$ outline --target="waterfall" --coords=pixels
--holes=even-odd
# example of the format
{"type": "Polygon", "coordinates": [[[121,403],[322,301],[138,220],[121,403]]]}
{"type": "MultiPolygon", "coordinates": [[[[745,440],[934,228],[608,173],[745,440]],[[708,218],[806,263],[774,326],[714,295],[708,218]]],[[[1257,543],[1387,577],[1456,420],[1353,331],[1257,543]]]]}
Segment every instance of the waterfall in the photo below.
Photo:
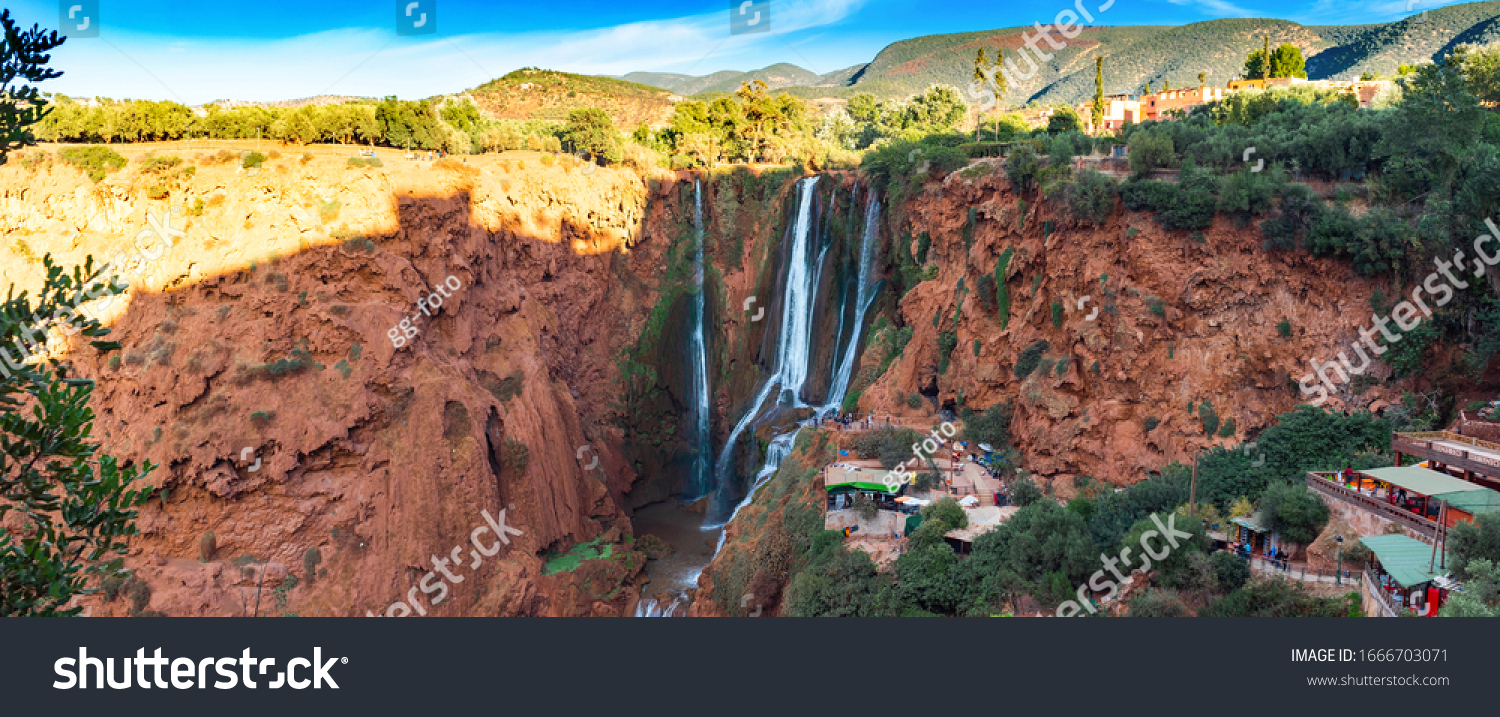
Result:
{"type": "Polygon", "coordinates": [[[759,390],[749,408],[728,436],[714,467],[716,486],[704,530],[721,528],[728,519],[716,520],[723,515],[728,492],[732,483],[729,465],[735,445],[743,431],[758,417],[768,397],[778,388],[790,392],[794,404],[798,402],[797,396],[807,377],[811,351],[811,327],[815,289],[811,252],[811,216],[813,194],[819,177],[799,179],[797,211],[792,232],[793,236],[782,305],[781,326],[773,372],[759,390]]]}
{"type": "Polygon", "coordinates": [[[690,348],[693,371],[693,389],[695,396],[695,434],[696,454],[694,459],[690,493],[694,500],[710,491],[710,457],[712,451],[710,429],[710,393],[706,352],[706,308],[704,260],[704,235],[702,209],[701,181],[695,180],[694,188],[695,194],[694,217],[695,236],[694,253],[694,284],[696,291],[694,302],[693,332],[690,344],[690,348]]]}
{"type": "MultiPolygon", "coordinates": [[[[805,407],[798,395],[809,373],[812,351],[812,329],[818,276],[825,248],[813,259],[810,245],[812,192],[818,179],[814,177],[801,180],[797,212],[793,232],[782,311],[782,330],[777,349],[775,371],[760,388],[745,414],[738,421],[720,452],[715,468],[717,487],[704,530],[722,528],[751,499],[756,488],[776,472],[781,462],[790,452],[798,429],[775,436],[768,447],[766,459],[745,498],[726,515],[726,494],[733,484],[729,474],[732,451],[742,433],[759,418],[767,400],[777,388],[793,407],[805,407]]],[[[872,188],[867,201],[865,226],[862,233],[854,294],[853,319],[847,346],[832,368],[834,379],[822,405],[815,409],[819,418],[840,409],[851,380],[865,315],[875,296],[874,263],[879,223],[879,198],[872,188]]]]}
{"type": "Polygon", "coordinates": [[[862,335],[864,317],[874,298],[875,288],[871,280],[874,269],[874,256],[879,224],[879,200],[877,191],[871,187],[866,205],[865,224],[861,239],[853,327],[844,355],[837,363],[828,399],[824,406],[824,411],[840,409],[851,380],[859,342],[862,335]]]}
{"type": "Polygon", "coordinates": [[[818,178],[814,177],[802,180],[798,211],[793,230],[793,243],[789,258],[782,313],[782,330],[777,353],[777,367],[782,392],[789,392],[792,402],[799,403],[799,395],[808,375],[811,355],[811,328],[817,284],[816,266],[811,255],[812,243],[811,235],[813,194],[818,178]]]}
{"type": "Polygon", "coordinates": [[[643,598],[638,602],[633,617],[673,617],[678,616],[676,612],[686,598],[686,595],[674,595],[672,600],[665,606],[661,606],[656,598],[643,598]]]}
{"type": "MultiPolygon", "coordinates": [[[[746,495],[734,509],[724,524],[731,522],[741,509],[749,505],[758,489],[777,472],[783,459],[790,454],[800,428],[789,433],[779,434],[773,439],[768,447],[766,461],[758,473],[746,495]]],[[[727,531],[720,534],[714,555],[722,550],[727,536],[727,531]]]]}

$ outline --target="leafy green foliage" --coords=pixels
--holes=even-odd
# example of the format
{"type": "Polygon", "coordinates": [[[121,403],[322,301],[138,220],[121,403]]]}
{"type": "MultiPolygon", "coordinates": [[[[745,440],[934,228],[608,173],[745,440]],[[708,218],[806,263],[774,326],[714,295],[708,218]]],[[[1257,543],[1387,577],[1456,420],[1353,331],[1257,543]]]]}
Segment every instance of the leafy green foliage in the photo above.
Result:
{"type": "Polygon", "coordinates": [[[1234,591],[1200,611],[1200,616],[1211,617],[1344,617],[1350,613],[1350,607],[1346,599],[1313,597],[1300,583],[1280,578],[1257,579],[1234,591]]]}
{"type": "MultiPolygon", "coordinates": [[[[89,146],[85,147],[67,147],[58,151],[58,155],[61,160],[84,171],[93,182],[99,182],[109,173],[124,167],[127,163],[126,159],[110,148],[99,146],[89,146]]],[[[3,121],[3,106],[0,106],[0,121],[3,121]]]]}
{"type": "Polygon", "coordinates": [[[923,440],[923,436],[913,429],[888,426],[880,426],[852,437],[850,445],[859,456],[878,459],[884,468],[890,469],[912,457],[912,445],[919,443],[923,440]]]}
{"type": "Polygon", "coordinates": [[[981,413],[968,412],[963,418],[962,436],[965,441],[977,444],[987,444],[997,451],[1008,445],[1010,440],[1009,429],[1013,416],[1013,406],[1009,403],[996,403],[981,413]]]}
{"type": "Polygon", "coordinates": [[[1029,476],[1022,476],[1012,483],[1008,495],[1010,502],[1015,505],[1022,507],[1030,506],[1042,500],[1043,492],[1029,476]]]}
{"type": "Polygon", "coordinates": [[[1014,372],[1017,378],[1024,379],[1032,373],[1040,363],[1043,354],[1049,347],[1047,340],[1040,340],[1030,345],[1019,353],[1014,368],[1014,372]]]}
{"type": "Polygon", "coordinates": [[[1007,247],[998,257],[993,277],[996,288],[997,312],[1003,329],[1007,326],[1010,312],[1010,301],[1005,282],[1007,266],[1013,254],[1013,248],[1007,247]]]}
{"type": "Polygon", "coordinates": [[[18,78],[35,83],[59,77],[63,72],[45,66],[50,59],[49,51],[63,44],[65,38],[59,37],[55,31],[44,31],[34,24],[29,30],[19,30],[8,10],[0,12],[0,29],[3,29],[4,41],[0,46],[0,159],[13,150],[34,144],[31,127],[44,120],[50,112],[47,101],[36,86],[23,83],[14,84],[18,78]]]}
{"type": "Polygon", "coordinates": [[[1467,577],[1462,591],[1451,594],[1448,600],[1439,611],[1439,615],[1445,617],[1500,617],[1500,565],[1489,559],[1483,558],[1474,558],[1467,564],[1465,573],[1467,577]]]}
{"type": "Polygon", "coordinates": [[[1243,557],[1234,553],[1226,551],[1219,551],[1211,555],[1209,559],[1214,571],[1216,581],[1220,589],[1227,591],[1239,590],[1250,579],[1251,575],[1249,561],[1243,557]]]}
{"type": "Polygon", "coordinates": [[[1299,78],[1306,79],[1305,62],[1300,49],[1294,45],[1288,43],[1280,45],[1270,52],[1270,68],[1265,67],[1267,56],[1263,49],[1252,52],[1244,66],[1244,78],[1259,79],[1268,69],[1270,78],[1299,78]]]}
{"type": "Polygon", "coordinates": [[[563,130],[563,139],[574,152],[587,152],[597,160],[602,159],[604,164],[618,164],[623,158],[623,150],[622,139],[605,112],[599,108],[574,109],[568,114],[567,123],[563,130]]]}
{"type": "Polygon", "coordinates": [[[1113,179],[1093,169],[1086,169],[1071,179],[1059,183],[1056,189],[1064,199],[1072,216],[1076,219],[1097,226],[1103,224],[1113,211],[1119,192],[1119,185],[1113,179]]]}
{"type": "Polygon", "coordinates": [[[1500,564],[1500,514],[1492,513],[1479,513],[1472,522],[1461,522],[1453,526],[1447,542],[1450,562],[1455,577],[1464,580],[1471,578],[1470,565],[1471,561],[1486,560],[1493,564],[1500,564]]]}
{"type": "Polygon", "coordinates": [[[1126,614],[1130,617],[1185,617],[1189,614],[1187,606],[1178,592],[1174,590],[1157,588],[1153,587],[1131,598],[1126,604],[1128,610],[1126,614]]]}
{"type": "Polygon", "coordinates": [[[1320,534],[1329,517],[1329,509],[1303,484],[1278,483],[1271,484],[1262,495],[1258,504],[1259,514],[1267,521],[1267,527],[1292,543],[1309,544],[1320,534]]]}
{"type": "Polygon", "coordinates": [[[111,279],[105,282],[89,257],[69,275],[52,263],[50,254],[42,258],[46,277],[34,304],[27,292],[9,292],[0,310],[0,356],[0,494],[0,519],[10,528],[0,528],[0,615],[17,616],[75,615],[82,609],[67,606],[74,596],[93,592],[85,587],[89,577],[118,575],[129,536],[136,535],[136,509],[151,496],[151,488],[133,489],[129,485],[155,468],[150,462],[122,469],[114,457],[99,453],[99,445],[88,441],[94,414],[89,404],[94,382],[69,376],[72,367],[53,358],[37,364],[14,358],[9,350],[40,339],[48,326],[89,339],[94,349],[106,352],[119,349],[119,343],[100,339],[110,332],[97,321],[78,314],[76,307],[90,298],[121,293],[126,288],[111,279]]]}

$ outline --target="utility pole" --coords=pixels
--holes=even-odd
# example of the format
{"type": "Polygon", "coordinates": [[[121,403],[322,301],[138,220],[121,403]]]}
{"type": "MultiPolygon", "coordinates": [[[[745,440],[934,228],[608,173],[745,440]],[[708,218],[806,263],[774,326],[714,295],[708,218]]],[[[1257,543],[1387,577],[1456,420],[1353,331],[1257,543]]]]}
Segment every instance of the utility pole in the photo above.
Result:
{"type": "Polygon", "coordinates": [[[1195,517],[1196,507],[1196,483],[1198,468],[1196,459],[1195,457],[1193,465],[1190,487],[1189,518],[1195,517]]]}

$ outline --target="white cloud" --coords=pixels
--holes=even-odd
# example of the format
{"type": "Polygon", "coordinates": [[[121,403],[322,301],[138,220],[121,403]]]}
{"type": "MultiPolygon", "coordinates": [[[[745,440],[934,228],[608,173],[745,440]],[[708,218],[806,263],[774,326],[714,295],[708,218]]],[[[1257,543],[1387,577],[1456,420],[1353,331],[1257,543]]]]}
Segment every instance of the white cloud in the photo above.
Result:
{"type": "Polygon", "coordinates": [[[727,10],[693,16],[637,22],[589,31],[397,37],[391,29],[340,29],[270,41],[185,39],[112,31],[99,38],[74,38],[54,52],[53,65],[64,70],[64,77],[44,83],[43,90],[71,95],[166,99],[198,104],[216,99],[275,100],[330,94],[419,98],[470,88],[523,66],[533,66],[592,74],[621,74],[638,69],[706,74],[729,65],[748,70],[786,59],[786,34],[832,25],[855,13],[865,0],[804,0],[775,4],[770,33],[730,36],[727,10]]]}
{"type": "Polygon", "coordinates": [[[1171,4],[1190,7],[1201,7],[1204,14],[1216,17],[1232,16],[1237,17],[1256,17],[1263,16],[1263,13],[1242,8],[1224,0],[1168,0],[1171,4]]]}

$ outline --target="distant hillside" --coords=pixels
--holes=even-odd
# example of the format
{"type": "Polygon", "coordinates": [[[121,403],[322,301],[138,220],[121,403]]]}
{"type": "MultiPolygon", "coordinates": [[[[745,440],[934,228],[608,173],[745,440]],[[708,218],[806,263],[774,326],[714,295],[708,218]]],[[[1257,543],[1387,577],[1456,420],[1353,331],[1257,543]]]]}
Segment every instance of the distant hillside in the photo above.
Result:
{"type": "MultiPolygon", "coordinates": [[[[1219,86],[1241,74],[1246,55],[1262,46],[1263,36],[1269,35],[1273,45],[1290,42],[1303,50],[1311,79],[1346,78],[1366,72],[1391,75],[1399,64],[1441,59],[1457,44],[1500,42],[1500,0],[1452,6],[1429,11],[1426,15],[1379,25],[1304,26],[1288,21],[1264,19],[1222,19],[1181,26],[1090,27],[1069,41],[1065,50],[1052,50],[1044,41],[1037,44],[1054,58],[1039,62],[1035,75],[1011,88],[1004,101],[1018,105],[1034,100],[1044,103],[1081,103],[1094,95],[1094,57],[1105,57],[1105,92],[1138,92],[1148,81],[1155,88],[1196,86],[1199,72],[1208,72],[1208,84],[1219,86]]],[[[937,82],[965,89],[971,80],[975,54],[982,45],[990,58],[1001,47],[1022,72],[1030,69],[1017,55],[1029,26],[986,31],[926,36],[893,43],[880,51],[868,65],[851,67],[798,85],[771,85],[805,98],[846,97],[856,92],[870,92],[882,98],[910,96],[937,82]]],[[[734,90],[741,80],[757,73],[720,73],[702,78],[660,74],[657,82],[675,82],[679,94],[734,90]]],[[[809,74],[791,65],[775,65],[759,72],[788,67],[809,74]]],[[[797,73],[787,72],[777,75],[792,79],[797,73]]],[[[645,77],[651,73],[633,73],[627,77],[645,77]]],[[[1107,13],[1095,19],[1108,21],[1107,13]]]]}
{"type": "Polygon", "coordinates": [[[605,111],[616,126],[629,130],[642,123],[663,124],[671,114],[674,94],[659,88],[614,78],[574,74],[534,68],[524,68],[482,85],[469,92],[483,111],[496,118],[521,120],[532,119],[563,120],[572,109],[596,107],[605,111]]]}
{"type": "Polygon", "coordinates": [[[843,86],[848,84],[853,76],[866,65],[860,65],[820,75],[789,63],[779,63],[761,69],[748,72],[730,71],[721,71],[702,76],[694,76],[671,73],[634,72],[624,75],[621,79],[662,88],[683,95],[693,95],[704,93],[732,92],[740,87],[742,83],[757,80],[764,81],[770,89],[780,89],[788,87],[843,86]]]}

